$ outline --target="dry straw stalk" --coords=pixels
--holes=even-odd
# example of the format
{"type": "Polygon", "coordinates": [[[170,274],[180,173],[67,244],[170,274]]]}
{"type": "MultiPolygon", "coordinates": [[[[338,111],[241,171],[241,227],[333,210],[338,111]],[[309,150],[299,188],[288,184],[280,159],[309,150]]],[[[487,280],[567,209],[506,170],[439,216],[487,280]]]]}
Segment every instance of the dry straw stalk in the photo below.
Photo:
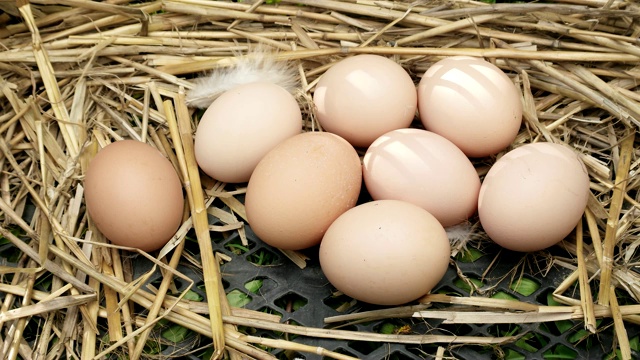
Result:
{"type": "MultiPolygon", "coordinates": [[[[327,325],[353,324],[384,319],[438,319],[437,323],[523,324],[571,320],[597,334],[599,319],[611,318],[621,358],[631,360],[633,353],[628,330],[640,323],[640,275],[634,269],[640,262],[640,143],[636,135],[640,122],[640,53],[638,46],[640,9],[634,1],[563,0],[552,3],[518,3],[490,4],[474,1],[374,1],[284,0],[271,5],[264,1],[242,2],[191,0],[135,1],[38,0],[0,1],[0,185],[0,290],[3,302],[0,308],[1,358],[104,358],[124,352],[133,358],[152,357],[145,348],[159,337],[158,325],[168,320],[208,339],[200,343],[213,348],[213,357],[275,359],[266,348],[313,353],[335,359],[353,358],[337,352],[282,339],[271,339],[241,332],[242,327],[321,338],[392,343],[441,344],[434,356],[445,359],[455,346],[480,343],[498,348],[518,337],[473,337],[426,334],[379,334],[281,324],[278,316],[230,307],[224,289],[219,263],[233,258],[213,251],[212,234],[223,237],[237,231],[244,246],[248,245],[244,226],[247,220],[241,199],[247,184],[234,185],[217,182],[199,173],[193,150],[193,135],[199,114],[185,105],[185,92],[193,87],[193,78],[214,69],[233,66],[238,56],[262,45],[273,48],[276,59],[296,64],[301,80],[299,95],[305,130],[317,130],[311,98],[318,79],[337,60],[356,54],[376,54],[396,60],[418,81],[429,65],[444,57],[459,55],[480,56],[506,70],[521,91],[525,113],[522,129],[513,145],[542,141],[564,143],[580,154],[590,174],[592,196],[577,231],[558,247],[565,255],[536,254],[547,259],[547,267],[567,267],[569,275],[556,287],[552,297],[561,307],[490,298],[492,286],[475,288],[476,296],[426,295],[419,304],[376,311],[346,314],[324,319],[327,325]],[[178,171],[190,204],[183,223],[170,243],[158,253],[146,254],[109,245],[85,211],[82,180],[90,160],[102,146],[126,138],[147,142],[161,151],[178,171]],[[196,269],[203,281],[207,303],[186,299],[196,282],[181,272],[181,265],[196,269]],[[132,259],[145,258],[163,274],[156,288],[149,283],[153,270],[133,279],[132,259]],[[209,225],[209,216],[222,220],[223,225],[209,225]],[[36,327],[41,338],[31,337],[27,330],[36,327]],[[187,290],[178,290],[178,283],[188,283],[187,290]]],[[[487,240],[480,231],[466,246],[482,249],[487,240]]],[[[285,254],[303,268],[307,259],[296,252],[285,254]]],[[[495,158],[475,162],[482,176],[495,158]]],[[[525,263],[511,274],[514,283],[525,273],[525,263]]]]}

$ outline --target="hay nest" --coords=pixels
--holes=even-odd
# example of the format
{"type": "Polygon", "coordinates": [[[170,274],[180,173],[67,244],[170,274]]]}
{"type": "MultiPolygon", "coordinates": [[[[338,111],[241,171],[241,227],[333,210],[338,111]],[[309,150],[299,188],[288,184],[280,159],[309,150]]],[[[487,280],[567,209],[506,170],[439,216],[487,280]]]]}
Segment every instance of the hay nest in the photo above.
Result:
{"type": "MultiPolygon", "coordinates": [[[[360,333],[281,324],[277,316],[231,307],[224,295],[219,263],[229,259],[214,254],[210,232],[243,232],[244,209],[240,200],[244,187],[216,182],[199,174],[193,155],[192,138],[199,112],[186,106],[185,95],[198,75],[217,68],[233,65],[237,55],[265,45],[277,50],[277,59],[293,63],[300,72],[299,97],[307,130],[317,129],[310,99],[317,79],[333,62],[355,53],[386,55],[404,66],[416,81],[433,62],[451,55],[481,56],[505,70],[521,90],[524,107],[523,125],[514,145],[538,141],[563,142],[580,153],[589,170],[592,196],[575,234],[561,244],[562,255],[546,255],[549,266],[563,266],[571,271],[553,294],[559,305],[549,306],[473,295],[462,297],[434,294],[421,299],[422,304],[447,304],[423,315],[465,322],[539,322],[580,319],[588,332],[598,333],[598,318],[612,318],[620,359],[631,359],[632,350],[625,326],[640,323],[640,275],[637,271],[640,227],[640,144],[635,135],[640,124],[639,63],[640,6],[630,1],[570,0],[547,3],[488,4],[474,1],[355,1],[313,0],[241,2],[186,0],[92,2],[75,0],[0,1],[0,109],[0,209],[2,253],[0,331],[3,358],[102,358],[125,353],[131,358],[150,357],[149,341],[159,323],[167,321],[211,339],[209,355],[264,359],[275,358],[266,349],[286,349],[340,359],[353,357],[300,343],[240,332],[242,326],[313,337],[396,343],[440,343],[435,357],[443,358],[446,349],[456,344],[502,344],[518,337],[480,337],[360,333]],[[190,205],[175,241],[153,256],[112,247],[96,230],[84,209],[82,179],[88,163],[99,147],[124,138],[143,140],[162,150],[182,175],[190,205]],[[176,291],[175,280],[194,282],[176,268],[185,262],[203,275],[208,302],[195,302],[186,291],[176,291]],[[133,279],[131,257],[147,258],[164,275],[156,288],[145,283],[152,271],[133,279]],[[196,238],[200,256],[184,251],[189,234],[196,238]],[[204,207],[227,224],[210,228],[204,207]]],[[[347,321],[413,316],[416,308],[402,307],[330,320],[347,321]]],[[[453,248],[457,252],[483,244],[480,232],[475,240],[453,248]]],[[[495,159],[490,158],[476,162],[481,175],[495,159]]],[[[304,258],[295,252],[286,254],[304,267],[304,258]]]]}

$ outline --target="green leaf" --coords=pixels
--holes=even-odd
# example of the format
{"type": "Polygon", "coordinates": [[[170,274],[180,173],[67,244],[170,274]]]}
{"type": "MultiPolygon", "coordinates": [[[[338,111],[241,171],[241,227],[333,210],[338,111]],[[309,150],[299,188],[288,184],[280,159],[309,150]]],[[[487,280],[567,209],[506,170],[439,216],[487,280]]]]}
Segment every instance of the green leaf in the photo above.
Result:
{"type": "Polygon", "coordinates": [[[248,295],[236,289],[237,290],[233,290],[227,294],[227,298],[231,307],[243,307],[249,303],[251,302],[251,297],[248,295]]]}
{"type": "Polygon", "coordinates": [[[244,287],[249,291],[253,293],[258,293],[258,292],[261,288],[263,285],[263,280],[261,279],[255,279],[244,284],[244,287]]]}
{"type": "Polygon", "coordinates": [[[506,350],[504,353],[504,360],[526,360],[526,357],[523,355],[511,349],[506,349],[506,350]]]}
{"type": "Polygon", "coordinates": [[[571,321],[567,320],[562,320],[554,322],[557,328],[560,333],[564,333],[572,329],[573,328],[573,324],[571,321]]]}
{"type": "Polygon", "coordinates": [[[199,357],[203,360],[210,360],[212,357],[215,351],[213,347],[210,347],[199,357]]]}
{"type": "Polygon", "coordinates": [[[573,350],[563,345],[559,344],[553,348],[548,350],[543,353],[543,358],[551,360],[572,360],[577,358],[577,353],[573,350]]]}
{"type": "Polygon", "coordinates": [[[192,301],[201,301],[204,299],[199,294],[191,290],[190,290],[184,295],[184,299],[192,301]]]}
{"type": "Polygon", "coordinates": [[[547,345],[549,343],[548,339],[541,335],[535,332],[525,333],[520,339],[517,340],[515,344],[519,347],[529,352],[536,352],[547,345]]]}
{"type": "Polygon", "coordinates": [[[264,266],[271,265],[275,263],[276,259],[275,255],[269,251],[262,249],[256,252],[255,252],[247,257],[248,261],[259,266],[264,266]]]}
{"type": "Polygon", "coordinates": [[[298,298],[300,299],[295,299],[292,304],[292,310],[295,311],[296,311],[301,308],[307,304],[307,300],[303,298],[298,298]]]}
{"type": "Polygon", "coordinates": [[[172,325],[167,329],[162,332],[162,337],[174,343],[178,343],[186,339],[190,332],[187,328],[177,325],[172,325]]]}
{"type": "Polygon", "coordinates": [[[637,336],[629,340],[630,348],[635,351],[640,351],[640,336],[637,336]]]}
{"type": "Polygon", "coordinates": [[[234,253],[234,254],[239,255],[240,255],[249,251],[249,248],[240,244],[238,244],[230,243],[226,245],[228,249],[234,253]]]}
{"type": "Polygon", "coordinates": [[[547,295],[547,305],[552,306],[561,306],[562,304],[556,301],[553,297],[553,293],[551,292],[550,291],[547,295]]]}
{"type": "MultiPolygon", "coordinates": [[[[471,287],[467,282],[460,278],[456,278],[454,281],[454,285],[463,290],[467,292],[471,292],[471,287]]],[[[472,283],[478,288],[480,288],[485,285],[484,284],[483,282],[478,279],[477,279],[469,277],[467,279],[472,283]]]]}
{"type": "Polygon", "coordinates": [[[515,345],[520,348],[526,351],[531,352],[536,352],[538,349],[527,343],[526,342],[526,341],[521,339],[517,341],[516,341],[515,345]]]}
{"type": "MultiPolygon", "coordinates": [[[[619,360],[623,360],[622,354],[620,349],[616,348],[614,352],[610,354],[605,357],[606,360],[610,360],[614,359],[619,360]]],[[[638,351],[640,346],[640,337],[637,336],[629,340],[629,344],[631,349],[635,351],[638,351]]]]}
{"type": "Polygon", "coordinates": [[[511,300],[516,300],[518,299],[514,296],[509,294],[502,291],[500,291],[496,293],[490,297],[496,299],[511,300]]]}
{"type": "Polygon", "coordinates": [[[483,253],[478,250],[473,248],[469,248],[461,252],[456,256],[457,260],[458,260],[465,263],[471,263],[475,261],[484,255],[484,253],[483,253]]]}
{"type": "Polygon", "coordinates": [[[461,297],[464,296],[460,293],[454,291],[449,288],[444,288],[442,289],[441,289],[436,292],[437,294],[441,294],[449,296],[461,297]]]}
{"type": "Polygon", "coordinates": [[[524,296],[528,296],[532,294],[540,288],[540,285],[536,282],[532,280],[525,278],[521,278],[516,282],[511,284],[510,288],[514,291],[524,296]]]}
{"type": "Polygon", "coordinates": [[[500,336],[512,336],[518,334],[521,329],[519,326],[511,324],[497,324],[495,329],[496,333],[500,336]]]}
{"type": "Polygon", "coordinates": [[[583,329],[581,329],[571,334],[567,339],[568,341],[572,343],[576,343],[588,337],[591,333],[583,329]]]}
{"type": "Polygon", "coordinates": [[[379,333],[384,334],[394,334],[396,329],[396,326],[390,323],[386,322],[382,324],[379,330],[379,333]]]}
{"type": "Polygon", "coordinates": [[[48,290],[51,288],[53,277],[49,274],[47,274],[39,279],[35,284],[36,287],[41,287],[48,290]]]}
{"type": "Polygon", "coordinates": [[[156,340],[158,339],[150,339],[145,342],[145,346],[143,348],[143,352],[148,355],[156,355],[160,353],[162,349],[161,344],[156,340]]]}

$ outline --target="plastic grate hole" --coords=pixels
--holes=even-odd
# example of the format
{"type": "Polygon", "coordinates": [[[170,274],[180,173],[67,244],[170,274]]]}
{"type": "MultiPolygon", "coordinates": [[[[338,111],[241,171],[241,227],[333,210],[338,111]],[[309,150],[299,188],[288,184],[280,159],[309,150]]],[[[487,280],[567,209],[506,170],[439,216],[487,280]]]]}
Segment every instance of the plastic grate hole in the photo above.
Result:
{"type": "Polygon", "coordinates": [[[536,280],[527,277],[523,277],[518,279],[510,284],[510,289],[517,293],[518,293],[524,296],[529,296],[536,292],[540,288],[541,284],[536,280]]]}
{"type": "Polygon", "coordinates": [[[464,359],[487,359],[491,358],[493,353],[497,352],[502,352],[501,348],[493,348],[489,346],[475,345],[470,345],[462,347],[451,350],[457,360],[456,355],[463,354],[467,356],[459,356],[464,359]]]}
{"type": "MultiPolygon", "coordinates": [[[[219,244],[223,242],[228,238],[224,233],[220,232],[210,232],[211,239],[214,243],[219,244]]],[[[196,243],[197,242],[197,238],[194,233],[193,238],[196,243]]]]}
{"type": "Polygon", "coordinates": [[[470,247],[460,252],[456,255],[456,260],[457,260],[464,263],[470,263],[474,262],[480,258],[485,255],[482,251],[470,247]]]}
{"type": "Polygon", "coordinates": [[[389,319],[373,327],[374,332],[384,334],[408,334],[412,333],[412,326],[398,319],[389,319]]]}
{"type": "Polygon", "coordinates": [[[241,325],[237,327],[238,331],[244,334],[249,335],[258,335],[258,329],[257,329],[253,327],[243,326],[241,325]]]}
{"type": "Polygon", "coordinates": [[[458,277],[453,281],[453,285],[466,293],[472,293],[476,292],[476,289],[482,288],[485,284],[480,280],[471,275],[465,277],[465,279],[458,277]]]}
{"type": "Polygon", "coordinates": [[[412,357],[409,356],[401,352],[397,351],[385,358],[388,358],[390,360],[413,360],[412,357]]]}
{"type": "Polygon", "coordinates": [[[519,348],[531,353],[534,353],[545,347],[549,342],[549,338],[543,335],[536,332],[530,332],[522,335],[514,344],[519,348]]]}
{"type": "MultiPolygon", "coordinates": [[[[288,341],[292,341],[300,336],[301,335],[295,334],[291,334],[278,331],[274,331],[273,334],[277,336],[281,339],[287,340],[288,341]]],[[[288,325],[303,326],[302,324],[294,320],[290,319],[285,322],[288,325]]]]}
{"type": "Polygon", "coordinates": [[[240,237],[235,237],[229,241],[224,245],[225,249],[226,249],[230,251],[234,254],[236,255],[240,255],[244,254],[248,252],[255,247],[255,243],[249,240],[247,245],[242,244],[242,241],[240,237]]]}
{"type": "Polygon", "coordinates": [[[440,324],[438,327],[439,330],[448,334],[458,336],[462,336],[467,335],[473,332],[473,328],[470,326],[466,324],[440,324]]]}
{"type": "Polygon", "coordinates": [[[351,341],[346,344],[350,347],[350,348],[364,355],[367,355],[371,353],[383,345],[383,344],[379,342],[361,341],[351,341]]]}
{"type": "Polygon", "coordinates": [[[543,353],[543,358],[551,360],[559,359],[568,360],[577,359],[578,353],[570,348],[562,344],[558,344],[543,353]]]}
{"type": "Polygon", "coordinates": [[[24,340],[29,341],[34,341],[39,338],[42,329],[43,323],[44,325],[45,320],[39,317],[34,317],[28,321],[23,333],[24,337],[24,340]]]}
{"type": "Polygon", "coordinates": [[[307,299],[295,293],[291,292],[279,298],[274,301],[275,305],[287,312],[292,313],[298,310],[303,307],[308,303],[307,299]]]}
{"type": "Polygon", "coordinates": [[[561,305],[553,299],[553,291],[554,290],[550,289],[541,293],[536,297],[536,301],[541,304],[545,304],[550,306],[561,305]]]}
{"type": "Polygon", "coordinates": [[[269,307],[264,306],[257,310],[259,312],[275,315],[282,317],[283,315],[283,314],[269,307]]]}
{"type": "Polygon", "coordinates": [[[252,301],[252,297],[249,295],[237,289],[235,289],[227,293],[227,298],[231,307],[236,307],[240,308],[244,307],[252,301]]]}
{"type": "Polygon", "coordinates": [[[500,337],[513,336],[518,335],[522,327],[512,324],[495,324],[490,326],[487,330],[488,334],[496,337],[500,337]]]}
{"type": "Polygon", "coordinates": [[[502,291],[499,291],[497,292],[490,297],[496,299],[509,300],[517,300],[519,299],[515,296],[506,292],[502,291]]]}
{"type": "Polygon", "coordinates": [[[554,336],[559,336],[566,333],[570,333],[582,328],[582,326],[572,321],[568,320],[560,320],[552,322],[544,323],[540,324],[541,330],[550,334],[554,336]]]}
{"type": "Polygon", "coordinates": [[[264,248],[262,248],[247,256],[247,261],[255,265],[264,266],[279,265],[282,261],[281,257],[277,255],[273,252],[264,248]]]}
{"type": "Polygon", "coordinates": [[[277,357],[280,360],[305,360],[306,358],[304,355],[296,351],[286,350],[278,354],[277,357]]]}
{"type": "Polygon", "coordinates": [[[262,276],[256,277],[251,279],[244,284],[245,288],[250,291],[257,294],[263,294],[267,292],[271,291],[277,288],[277,282],[267,277],[262,276]]]}
{"type": "Polygon", "coordinates": [[[460,291],[448,286],[444,286],[435,291],[435,293],[439,294],[443,294],[445,295],[462,297],[463,296],[461,292],[460,291]]]}
{"type": "Polygon", "coordinates": [[[491,357],[492,360],[502,360],[506,359],[513,360],[525,360],[526,356],[523,354],[515,350],[508,348],[500,348],[495,350],[491,357]]]}
{"type": "MultiPolygon", "coordinates": [[[[157,289],[160,287],[163,279],[161,277],[156,279],[152,281],[151,281],[150,285],[157,289]]],[[[37,284],[33,286],[37,288],[38,288],[37,284]]]]}
{"type": "MultiPolygon", "coordinates": [[[[567,333],[566,340],[572,344],[575,348],[583,350],[589,350],[596,346],[600,346],[601,340],[598,333],[594,334],[591,333],[582,326],[578,327],[574,327],[572,332],[567,333]]],[[[596,319],[596,325],[597,329],[608,328],[612,326],[612,319],[596,319]]],[[[634,342],[636,343],[638,348],[640,348],[639,337],[636,336],[634,339],[630,339],[630,343],[633,347],[634,342]]]]}
{"type": "Polygon", "coordinates": [[[344,312],[351,308],[357,302],[349,297],[341,293],[338,293],[323,299],[323,303],[326,305],[339,312],[344,312]]]}
{"type": "Polygon", "coordinates": [[[191,284],[178,278],[174,278],[173,281],[176,289],[180,292],[186,289],[186,288],[191,284]]]}

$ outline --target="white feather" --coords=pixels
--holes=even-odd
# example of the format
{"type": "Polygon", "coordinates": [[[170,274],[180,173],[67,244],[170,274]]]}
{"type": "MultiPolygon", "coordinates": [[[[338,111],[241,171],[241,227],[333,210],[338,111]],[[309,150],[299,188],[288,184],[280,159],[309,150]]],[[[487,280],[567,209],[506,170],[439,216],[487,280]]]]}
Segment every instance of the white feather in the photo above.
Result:
{"type": "Polygon", "coordinates": [[[462,244],[463,247],[472,237],[474,233],[474,227],[471,223],[467,222],[463,222],[456,225],[450,226],[445,228],[445,230],[449,239],[452,244],[462,244]]]}
{"type": "Polygon", "coordinates": [[[298,87],[298,83],[296,73],[296,69],[290,63],[283,61],[278,61],[274,55],[268,48],[259,46],[254,50],[243,56],[239,57],[236,63],[232,66],[215,70],[210,74],[195,80],[195,86],[187,93],[187,105],[202,108],[208,108],[214,100],[223,93],[237,86],[254,82],[266,82],[275,84],[280,86],[293,94],[298,87]]]}

